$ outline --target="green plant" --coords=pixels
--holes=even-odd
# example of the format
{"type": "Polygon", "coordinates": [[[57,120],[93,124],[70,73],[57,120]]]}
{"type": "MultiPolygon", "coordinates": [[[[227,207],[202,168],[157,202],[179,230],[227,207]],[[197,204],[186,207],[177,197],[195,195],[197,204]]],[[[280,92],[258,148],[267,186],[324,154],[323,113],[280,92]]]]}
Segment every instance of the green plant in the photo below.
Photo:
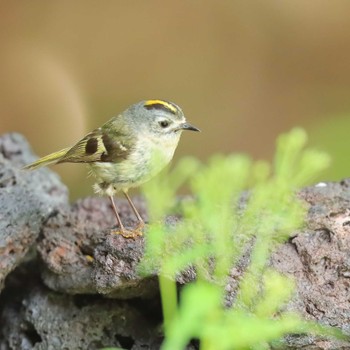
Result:
{"type": "Polygon", "coordinates": [[[188,158],[182,160],[172,172],[163,174],[155,180],[144,186],[144,194],[148,202],[151,226],[147,229],[145,255],[139,269],[144,274],[158,272],[163,307],[165,339],[161,349],[168,350],[183,349],[192,338],[199,338],[201,350],[248,349],[266,349],[269,343],[289,333],[321,332],[335,333],[312,323],[305,322],[299,316],[282,311],[283,307],[293,294],[293,281],[267,267],[269,256],[276,246],[303,224],[306,208],[296,197],[295,193],[298,188],[309,183],[315,176],[329,164],[329,156],[314,150],[304,149],[307,139],[305,132],[299,128],[278,138],[276,155],[272,166],[265,162],[255,162],[243,155],[214,156],[206,166],[196,160],[188,158]],[[236,297],[232,305],[225,306],[225,288],[231,269],[250,247],[250,263],[240,281],[236,297]],[[176,205],[175,191],[188,180],[194,197],[181,203],[182,219],[176,225],[168,226],[163,223],[165,215],[176,205]],[[197,273],[196,281],[182,289],[178,305],[175,275],[192,265],[197,273]]]}

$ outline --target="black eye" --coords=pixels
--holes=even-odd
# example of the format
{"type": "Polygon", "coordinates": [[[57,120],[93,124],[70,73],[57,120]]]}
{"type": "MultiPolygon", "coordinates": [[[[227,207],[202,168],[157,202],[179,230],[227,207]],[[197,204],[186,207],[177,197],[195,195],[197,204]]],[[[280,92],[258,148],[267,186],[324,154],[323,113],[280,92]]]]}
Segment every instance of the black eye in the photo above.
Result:
{"type": "Polygon", "coordinates": [[[162,128],[165,128],[169,126],[169,122],[166,120],[162,120],[164,121],[160,121],[159,124],[162,128]]]}

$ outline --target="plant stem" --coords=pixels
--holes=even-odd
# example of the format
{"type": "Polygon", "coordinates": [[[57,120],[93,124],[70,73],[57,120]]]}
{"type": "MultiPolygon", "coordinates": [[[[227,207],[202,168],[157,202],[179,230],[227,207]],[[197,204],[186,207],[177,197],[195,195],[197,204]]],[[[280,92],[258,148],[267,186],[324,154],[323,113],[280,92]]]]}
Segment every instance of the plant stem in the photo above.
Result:
{"type": "Polygon", "coordinates": [[[159,282],[161,297],[162,306],[163,314],[163,319],[164,331],[166,337],[169,333],[169,327],[175,316],[177,309],[177,295],[176,282],[166,277],[161,273],[159,276],[159,282]]]}

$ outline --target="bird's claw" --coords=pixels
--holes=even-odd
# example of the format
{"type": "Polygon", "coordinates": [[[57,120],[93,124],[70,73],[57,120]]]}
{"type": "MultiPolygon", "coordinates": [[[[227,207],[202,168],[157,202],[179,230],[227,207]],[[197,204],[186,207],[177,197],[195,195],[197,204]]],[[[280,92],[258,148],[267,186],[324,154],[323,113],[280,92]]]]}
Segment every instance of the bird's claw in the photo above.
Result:
{"type": "Polygon", "coordinates": [[[123,229],[113,230],[110,232],[113,234],[119,234],[123,236],[125,238],[130,239],[134,239],[139,236],[141,236],[143,235],[142,228],[138,226],[133,230],[125,230],[127,229],[121,230],[123,229]]]}

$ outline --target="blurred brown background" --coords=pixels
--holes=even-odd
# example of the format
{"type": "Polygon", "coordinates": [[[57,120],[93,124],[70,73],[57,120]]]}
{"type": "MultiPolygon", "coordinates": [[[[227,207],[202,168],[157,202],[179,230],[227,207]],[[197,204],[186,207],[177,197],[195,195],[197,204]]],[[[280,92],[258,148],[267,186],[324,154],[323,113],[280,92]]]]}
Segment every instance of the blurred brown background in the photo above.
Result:
{"type": "MultiPolygon", "coordinates": [[[[182,139],[176,156],[193,155],[203,159],[216,152],[242,152],[251,154],[255,158],[271,158],[276,135],[297,125],[305,127],[309,133],[311,144],[328,151],[333,157],[333,167],[321,177],[325,180],[345,177],[350,174],[350,164],[348,164],[350,119],[350,4],[348,0],[338,1],[273,0],[257,1],[115,1],[32,1],[1,1],[0,6],[0,132],[19,131],[27,137],[36,153],[41,156],[72,144],[86,133],[136,101],[151,98],[161,98],[173,101],[182,107],[189,121],[203,129],[201,134],[186,133],[182,139]]],[[[84,165],[62,165],[55,168],[69,186],[73,198],[91,193],[84,165]]]]}

